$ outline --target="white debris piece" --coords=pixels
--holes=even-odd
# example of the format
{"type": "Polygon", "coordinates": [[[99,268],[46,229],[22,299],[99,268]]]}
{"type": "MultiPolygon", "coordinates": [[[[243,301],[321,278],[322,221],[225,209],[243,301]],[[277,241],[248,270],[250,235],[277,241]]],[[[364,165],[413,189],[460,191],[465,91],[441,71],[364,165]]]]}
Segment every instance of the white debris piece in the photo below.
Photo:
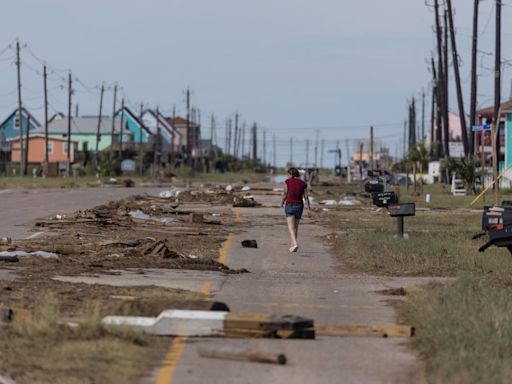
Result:
{"type": "Polygon", "coordinates": [[[0,252],[0,257],[24,257],[35,256],[45,258],[58,259],[59,256],[55,253],[43,251],[30,252],[22,251],[4,251],[0,252]]]}
{"type": "Polygon", "coordinates": [[[172,189],[160,192],[159,195],[159,197],[163,198],[167,198],[178,197],[179,195],[182,191],[176,188],[172,188],[172,189]]]}
{"type": "Polygon", "coordinates": [[[191,336],[211,336],[222,335],[224,330],[224,321],[228,313],[224,311],[205,311],[183,310],[165,310],[157,317],[114,316],[108,316],[102,319],[102,324],[116,326],[130,326],[141,330],[149,334],[162,335],[191,336]]]}
{"type": "Polygon", "coordinates": [[[330,206],[334,206],[338,204],[335,200],[323,200],[319,202],[321,203],[319,204],[330,206]]]}
{"type": "Polygon", "coordinates": [[[241,188],[242,193],[243,192],[249,191],[252,189],[248,186],[245,186],[241,188]]]}
{"type": "Polygon", "coordinates": [[[227,185],[225,188],[226,191],[228,192],[232,192],[234,188],[232,185],[227,185]]]}
{"type": "Polygon", "coordinates": [[[158,217],[149,215],[139,210],[134,210],[136,211],[130,211],[128,215],[136,219],[166,223],[170,223],[176,221],[176,219],[167,217],[158,217]]]}

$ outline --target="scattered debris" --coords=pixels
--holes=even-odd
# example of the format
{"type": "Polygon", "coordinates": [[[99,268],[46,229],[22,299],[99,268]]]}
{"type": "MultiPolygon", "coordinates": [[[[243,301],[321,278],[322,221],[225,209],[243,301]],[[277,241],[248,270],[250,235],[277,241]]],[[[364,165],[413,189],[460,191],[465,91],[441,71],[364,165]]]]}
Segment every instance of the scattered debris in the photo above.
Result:
{"type": "Polygon", "coordinates": [[[191,213],[190,213],[188,217],[188,221],[191,223],[203,223],[204,221],[204,215],[201,213],[193,212],[191,213]]]}
{"type": "Polygon", "coordinates": [[[0,259],[2,258],[23,257],[35,256],[50,259],[58,259],[59,257],[56,253],[43,251],[28,252],[24,251],[1,251],[0,254],[0,259]]]}
{"type": "Polygon", "coordinates": [[[225,188],[225,191],[228,192],[232,192],[234,189],[235,188],[231,185],[227,185],[225,188]]]}
{"type": "Polygon", "coordinates": [[[256,240],[243,240],[241,243],[243,248],[258,248],[258,245],[256,240]]]}
{"type": "Polygon", "coordinates": [[[197,351],[201,357],[233,360],[275,364],[284,365],[288,361],[284,354],[243,349],[228,347],[202,347],[197,351]]]}
{"type": "Polygon", "coordinates": [[[165,224],[174,222],[176,219],[168,217],[158,217],[149,215],[139,210],[135,210],[128,213],[132,218],[141,220],[154,221],[158,222],[165,223],[165,224]]]}
{"type": "Polygon", "coordinates": [[[180,258],[184,257],[174,251],[170,250],[164,241],[157,241],[152,243],[144,249],[142,253],[149,256],[159,256],[162,258],[180,258]]]}
{"type": "Polygon", "coordinates": [[[243,192],[246,192],[251,190],[251,187],[247,186],[245,186],[241,188],[242,193],[243,192]]]}
{"type": "Polygon", "coordinates": [[[159,195],[159,197],[164,198],[169,198],[178,197],[179,195],[182,191],[176,188],[173,188],[173,189],[160,192],[159,195]]]}
{"type": "Polygon", "coordinates": [[[12,241],[13,240],[9,237],[1,237],[0,240],[0,245],[10,245],[12,241]]]}
{"type": "Polygon", "coordinates": [[[260,204],[256,202],[252,196],[235,196],[233,199],[233,207],[256,207],[260,206],[260,204]]]}
{"type": "Polygon", "coordinates": [[[213,336],[259,338],[315,339],[315,333],[313,320],[291,315],[283,316],[275,316],[264,314],[255,314],[233,313],[222,311],[165,310],[156,317],[124,316],[106,316],[101,322],[106,325],[117,326],[128,326],[136,328],[150,334],[160,335],[191,336],[213,336]]]}
{"type": "Polygon", "coordinates": [[[362,325],[317,325],[315,328],[317,335],[326,336],[370,336],[374,335],[384,337],[413,337],[415,333],[415,328],[411,326],[403,325],[378,326],[362,325]]]}
{"type": "Polygon", "coordinates": [[[6,376],[4,376],[0,374],[0,384],[16,384],[16,382],[10,378],[6,376]]]}

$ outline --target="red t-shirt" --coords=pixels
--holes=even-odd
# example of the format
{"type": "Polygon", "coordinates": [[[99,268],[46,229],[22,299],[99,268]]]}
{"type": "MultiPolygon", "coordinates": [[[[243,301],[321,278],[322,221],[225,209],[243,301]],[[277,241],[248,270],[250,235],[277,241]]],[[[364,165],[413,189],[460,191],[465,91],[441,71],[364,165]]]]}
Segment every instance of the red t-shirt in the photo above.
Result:
{"type": "Polygon", "coordinates": [[[285,181],[287,188],[286,204],[303,204],[303,198],[304,192],[307,188],[307,184],[299,178],[290,178],[285,181]]]}

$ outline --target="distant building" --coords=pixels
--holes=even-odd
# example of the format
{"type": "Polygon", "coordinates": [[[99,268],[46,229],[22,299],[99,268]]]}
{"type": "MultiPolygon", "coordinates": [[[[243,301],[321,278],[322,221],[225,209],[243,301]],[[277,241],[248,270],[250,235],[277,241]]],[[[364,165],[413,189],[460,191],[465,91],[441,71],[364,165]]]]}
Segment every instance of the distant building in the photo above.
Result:
{"type": "Polygon", "coordinates": [[[180,144],[182,153],[186,153],[189,148],[193,156],[199,154],[194,154],[194,151],[198,152],[200,147],[200,125],[189,120],[187,125],[187,120],[178,116],[174,118],[167,118],[166,120],[178,131],[181,136],[181,142],[180,144]],[[187,127],[189,128],[190,132],[187,132],[187,127]],[[190,143],[188,142],[190,137],[190,143]]]}
{"type": "MultiPolygon", "coordinates": [[[[67,139],[55,138],[49,138],[48,143],[48,163],[64,163],[68,162],[68,144],[67,139]]],[[[29,138],[28,164],[35,164],[39,165],[45,161],[45,136],[41,134],[32,134],[29,138]]],[[[11,163],[20,163],[20,141],[18,137],[17,139],[10,139],[9,142],[11,146],[11,163]]],[[[69,161],[73,164],[76,144],[77,143],[71,142],[70,158],[69,161]]]]}
{"type": "MultiPolygon", "coordinates": [[[[20,120],[19,116],[18,109],[15,109],[0,125],[0,147],[5,150],[9,150],[8,140],[12,139],[17,138],[19,139],[20,127],[20,120]]],[[[21,125],[22,123],[22,131],[25,136],[26,130],[29,121],[30,119],[30,131],[34,130],[40,126],[40,124],[34,116],[26,109],[22,107],[21,125]]]]}
{"type": "Polygon", "coordinates": [[[162,150],[163,154],[176,153],[180,149],[180,145],[182,138],[182,134],[170,124],[166,118],[160,114],[157,115],[156,111],[152,110],[146,110],[142,116],[142,121],[144,125],[151,133],[153,137],[153,140],[157,140],[158,129],[160,129],[160,138],[162,146],[162,150]]]}
{"type": "Polygon", "coordinates": [[[127,107],[124,107],[124,109],[119,109],[116,113],[115,117],[119,119],[123,116],[124,124],[124,128],[128,130],[132,133],[132,137],[133,143],[141,143],[146,144],[150,142],[151,132],[144,124],[140,118],[127,107]]]}

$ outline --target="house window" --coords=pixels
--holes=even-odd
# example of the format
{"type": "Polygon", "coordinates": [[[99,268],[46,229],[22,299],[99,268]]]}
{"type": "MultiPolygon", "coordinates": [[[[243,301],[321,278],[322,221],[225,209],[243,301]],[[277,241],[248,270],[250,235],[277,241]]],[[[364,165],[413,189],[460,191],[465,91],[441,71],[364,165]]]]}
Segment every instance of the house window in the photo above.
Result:
{"type": "Polygon", "coordinates": [[[48,143],[47,152],[49,154],[53,154],[54,148],[53,143],[51,142],[48,143]]]}
{"type": "Polygon", "coordinates": [[[66,141],[63,146],[63,152],[66,156],[68,152],[68,144],[66,141]]]}
{"type": "Polygon", "coordinates": [[[19,116],[16,116],[14,120],[14,126],[19,128],[20,126],[20,121],[19,116]]]}

